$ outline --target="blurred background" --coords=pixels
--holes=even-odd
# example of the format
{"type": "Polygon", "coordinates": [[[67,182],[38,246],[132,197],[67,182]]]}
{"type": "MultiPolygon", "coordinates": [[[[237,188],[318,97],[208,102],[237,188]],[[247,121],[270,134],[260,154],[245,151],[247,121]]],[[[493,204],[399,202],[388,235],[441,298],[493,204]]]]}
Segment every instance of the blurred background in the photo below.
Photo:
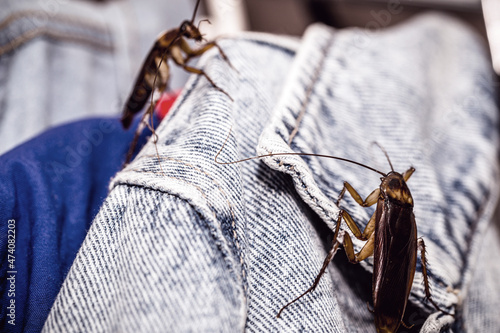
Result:
{"type": "Polygon", "coordinates": [[[399,23],[420,12],[431,9],[448,11],[462,18],[476,27],[479,31],[484,31],[484,27],[482,15],[482,8],[480,0],[204,0],[208,10],[208,15],[213,15],[214,11],[229,11],[233,8],[245,13],[244,17],[246,26],[249,30],[296,35],[301,35],[309,24],[319,21],[334,27],[341,28],[354,26],[364,27],[374,20],[383,27],[399,23]]]}
{"type": "MultiPolygon", "coordinates": [[[[491,41],[495,40],[500,44],[500,0],[494,0],[421,0],[203,0],[203,11],[205,15],[212,18],[213,26],[207,28],[213,36],[241,30],[247,30],[301,36],[307,26],[314,22],[321,22],[337,28],[358,27],[372,30],[384,28],[402,22],[423,11],[434,10],[444,11],[461,19],[472,27],[486,39],[487,35],[485,17],[488,24],[488,31],[491,41]]],[[[500,72],[499,63],[496,69],[500,72]]]]}

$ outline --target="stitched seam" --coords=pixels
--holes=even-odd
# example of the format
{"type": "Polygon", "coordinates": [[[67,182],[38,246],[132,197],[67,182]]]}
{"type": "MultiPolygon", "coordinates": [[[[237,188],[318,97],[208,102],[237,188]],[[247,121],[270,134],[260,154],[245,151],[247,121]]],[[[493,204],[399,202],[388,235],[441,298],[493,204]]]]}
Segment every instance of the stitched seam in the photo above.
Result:
{"type": "MultiPolygon", "coordinates": [[[[275,165],[282,166],[288,166],[293,169],[295,175],[297,175],[299,182],[300,180],[300,184],[304,189],[304,191],[309,197],[311,199],[315,202],[315,206],[319,208],[332,222],[336,223],[336,219],[332,218],[322,205],[319,204],[319,199],[315,196],[311,195],[307,185],[302,179],[303,178],[301,172],[297,171],[294,165],[288,164],[283,164],[282,165],[283,161],[276,161],[275,165]]],[[[270,154],[272,153],[268,151],[269,155],[270,154]]]]}
{"type": "MultiPolygon", "coordinates": [[[[479,237],[476,232],[479,226],[480,221],[484,216],[485,210],[487,209],[491,196],[491,188],[487,193],[482,200],[471,227],[470,226],[468,236],[467,242],[466,249],[465,253],[467,253],[465,261],[460,272],[460,276],[461,276],[458,288],[462,288],[464,284],[464,279],[466,278],[466,274],[467,269],[471,266],[471,248],[473,247],[473,243],[477,242],[477,238],[479,237]]],[[[476,249],[474,256],[478,257],[480,249],[476,249]]],[[[486,228],[483,230],[486,231],[486,228]]]]}
{"type": "MultiPolygon", "coordinates": [[[[242,276],[244,281],[246,281],[247,277],[245,266],[244,264],[243,253],[236,230],[236,226],[234,210],[232,205],[227,195],[224,191],[220,185],[214,178],[214,177],[207,172],[193,165],[184,161],[169,157],[161,156],[160,159],[164,159],[176,162],[192,168],[208,177],[216,186],[225,199],[227,204],[228,204],[232,219],[231,226],[234,241],[238,251],[238,255],[241,267],[242,267],[242,276]]],[[[209,204],[208,198],[200,187],[183,179],[165,175],[163,172],[153,171],[146,171],[138,169],[131,169],[126,171],[129,172],[148,173],[159,174],[168,178],[180,180],[197,188],[206,200],[207,204],[211,207],[211,209],[214,214],[214,218],[217,220],[214,207],[209,204]]],[[[157,158],[157,155],[145,155],[140,158],[149,158],[153,157],[157,158]]],[[[247,291],[247,284],[244,282],[243,287],[246,295],[247,291]]]]}
{"type": "Polygon", "coordinates": [[[329,53],[330,47],[334,38],[332,34],[321,50],[322,56],[315,70],[311,81],[307,88],[305,98],[302,104],[301,103],[301,108],[295,120],[295,126],[289,136],[288,145],[290,145],[293,139],[298,132],[300,124],[305,114],[307,105],[309,104],[310,100],[315,84],[318,80],[325,61],[329,53]]]}
{"type": "Polygon", "coordinates": [[[107,51],[111,51],[115,48],[111,45],[103,43],[87,38],[83,36],[77,36],[56,31],[52,29],[43,27],[44,28],[36,28],[25,32],[19,36],[12,40],[6,45],[0,46],[0,55],[2,55],[37,37],[46,36],[50,38],[59,39],[88,44],[97,48],[102,49],[107,51]]]}
{"type": "MultiPolygon", "coordinates": [[[[107,33],[106,29],[105,29],[95,22],[90,21],[78,16],[68,15],[52,15],[51,19],[63,23],[68,23],[73,26],[78,25],[82,27],[95,30],[102,33],[107,33]]],[[[9,15],[2,21],[0,23],[0,30],[3,29],[14,21],[16,20],[25,18],[29,19],[33,17],[49,17],[50,15],[42,11],[34,10],[22,10],[9,15]]]]}
{"type": "MultiPolygon", "coordinates": [[[[304,115],[305,115],[307,105],[309,104],[310,100],[315,84],[318,80],[324,63],[329,53],[329,48],[333,41],[334,37],[332,34],[321,50],[322,56],[318,63],[317,67],[315,69],[312,79],[309,84],[306,91],[306,95],[305,99],[301,105],[301,108],[295,120],[295,126],[289,136],[288,145],[290,146],[291,142],[298,132],[299,127],[304,115]]],[[[331,221],[336,222],[328,213],[318,202],[318,198],[310,194],[308,190],[308,186],[303,181],[300,173],[294,167],[294,172],[299,178],[301,185],[303,185],[305,193],[315,202],[316,207],[318,207],[331,221]]],[[[276,161],[276,165],[282,166],[283,161],[276,161]]],[[[268,154],[273,154],[268,149],[268,154]]]]}

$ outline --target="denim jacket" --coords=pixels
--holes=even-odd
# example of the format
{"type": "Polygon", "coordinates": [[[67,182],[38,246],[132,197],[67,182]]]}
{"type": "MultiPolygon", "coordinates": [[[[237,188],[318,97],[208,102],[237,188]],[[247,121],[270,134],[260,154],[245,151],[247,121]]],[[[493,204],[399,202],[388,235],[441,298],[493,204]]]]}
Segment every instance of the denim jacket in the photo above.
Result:
{"type": "MultiPolygon", "coordinates": [[[[213,87],[203,76],[192,76],[175,105],[138,156],[112,179],[109,194],[92,225],[45,323],[44,332],[375,332],[373,315],[365,305],[372,300],[370,281],[374,261],[370,258],[357,265],[349,264],[340,250],[315,290],[290,306],[276,319],[279,309],[311,286],[326,256],[339,212],[336,200],[346,180],[364,197],[380,185],[380,175],[360,167],[331,159],[307,156],[278,156],[226,165],[214,161],[227,162],[270,153],[297,152],[331,155],[352,159],[387,173],[390,168],[383,154],[373,141],[385,148],[396,171],[403,172],[412,166],[417,170],[407,183],[413,196],[418,235],[426,241],[432,298],[440,307],[456,314],[455,318],[436,311],[424,298],[422,267],[418,262],[404,323],[422,332],[473,332],[498,330],[498,260],[488,253],[500,253],[497,231],[491,223],[498,195],[498,114],[490,65],[482,42],[470,29],[450,17],[428,13],[396,27],[378,31],[356,29],[336,30],[318,24],[310,27],[301,40],[262,34],[249,34],[220,41],[233,70],[215,49],[206,53],[198,64],[228,96],[213,87]]],[[[362,208],[347,194],[341,204],[352,216],[360,228],[364,228],[375,207],[362,208]]],[[[354,240],[356,252],[364,243],[354,240]]]]}
{"type": "MultiPolygon", "coordinates": [[[[51,127],[77,119],[93,116],[115,115],[120,111],[140,65],[151,44],[158,32],[169,27],[166,22],[178,22],[178,17],[191,16],[190,4],[184,1],[130,0],[126,1],[98,3],[90,1],[46,0],[2,0],[0,19],[0,154],[51,127]]],[[[184,73],[176,68],[172,83],[175,88],[184,83],[184,73]]]]}

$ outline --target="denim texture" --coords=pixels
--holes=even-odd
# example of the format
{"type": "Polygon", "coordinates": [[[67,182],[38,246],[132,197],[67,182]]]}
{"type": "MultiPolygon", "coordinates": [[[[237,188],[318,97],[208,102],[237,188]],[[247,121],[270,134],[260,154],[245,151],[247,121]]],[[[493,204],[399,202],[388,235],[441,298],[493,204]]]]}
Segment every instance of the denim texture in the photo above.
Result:
{"type": "Polygon", "coordinates": [[[480,252],[477,260],[471,263],[471,268],[470,270],[472,275],[466,297],[464,297],[463,316],[466,319],[460,323],[460,331],[471,332],[496,332],[500,326],[500,318],[496,309],[500,308],[500,299],[495,296],[499,294],[500,289],[498,281],[498,277],[500,273],[500,266],[499,262],[500,254],[500,221],[496,213],[495,223],[489,226],[483,236],[480,252]]]}
{"type": "MultiPolygon", "coordinates": [[[[408,183],[414,197],[418,234],[426,241],[433,298],[442,307],[460,314],[455,318],[437,313],[423,298],[421,267],[419,263],[404,322],[423,332],[466,332],[466,321],[479,322],[462,309],[465,301],[477,293],[468,293],[472,281],[482,280],[475,271],[484,235],[490,224],[498,195],[498,112],[485,47],[467,27],[444,15],[426,14],[394,28],[373,32],[355,29],[337,31],[321,25],[312,25],[300,41],[283,37],[253,34],[221,41],[221,45],[236,70],[231,69],[215,50],[206,53],[198,64],[233,100],[214,88],[201,76],[192,77],[170,112],[157,129],[157,146],[151,139],[132,162],[113,178],[108,197],[93,223],[45,323],[44,332],[168,331],[173,332],[375,332],[373,316],[365,306],[371,299],[372,258],[358,265],[347,264],[343,251],[339,252],[315,291],[287,308],[278,320],[275,316],[282,306],[311,286],[325,257],[339,209],[334,203],[345,179],[365,197],[380,184],[379,174],[339,161],[314,157],[280,156],[230,165],[215,164],[214,157],[226,141],[218,160],[228,162],[259,154],[293,152],[329,154],[350,158],[388,172],[388,163],[373,141],[386,148],[396,171],[403,172],[412,165],[417,169],[408,183]]],[[[363,228],[375,207],[361,208],[347,195],[342,204],[363,228]]],[[[475,308],[482,307],[484,317],[495,318],[497,309],[488,307],[500,285],[490,283],[491,293],[470,301],[475,308]]],[[[355,242],[356,251],[363,244],[355,242]]]]}
{"type": "MultiPolygon", "coordinates": [[[[0,21],[0,155],[51,127],[86,117],[118,115],[122,108],[145,56],[160,31],[174,27],[181,23],[183,17],[192,17],[192,4],[182,0],[170,1],[142,0],[113,1],[102,3],[90,1],[48,0],[3,0],[0,21]]],[[[177,88],[185,82],[186,75],[175,68],[172,87],[177,88]]]]}

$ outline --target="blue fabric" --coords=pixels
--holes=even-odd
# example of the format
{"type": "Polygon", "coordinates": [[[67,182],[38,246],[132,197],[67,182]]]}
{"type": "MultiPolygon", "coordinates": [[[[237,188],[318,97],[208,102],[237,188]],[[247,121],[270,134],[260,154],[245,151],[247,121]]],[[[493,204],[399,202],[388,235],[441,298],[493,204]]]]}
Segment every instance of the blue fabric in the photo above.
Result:
{"type": "MultiPolygon", "coordinates": [[[[108,192],[108,185],[112,176],[120,169],[134,133],[137,123],[128,131],[123,130],[118,120],[113,118],[80,121],[55,128],[8,152],[0,157],[0,242],[1,264],[0,277],[1,313],[0,332],[39,332],[91,223],[108,192]],[[15,262],[9,262],[7,241],[8,227],[15,224],[15,262]],[[12,317],[7,316],[10,299],[15,299],[15,326],[8,324],[12,317]],[[15,297],[9,297],[10,283],[7,277],[15,276],[15,297]],[[7,271],[18,271],[14,274],[8,274],[7,271]]],[[[145,143],[146,131],[141,137],[139,144],[145,143]]]]}

